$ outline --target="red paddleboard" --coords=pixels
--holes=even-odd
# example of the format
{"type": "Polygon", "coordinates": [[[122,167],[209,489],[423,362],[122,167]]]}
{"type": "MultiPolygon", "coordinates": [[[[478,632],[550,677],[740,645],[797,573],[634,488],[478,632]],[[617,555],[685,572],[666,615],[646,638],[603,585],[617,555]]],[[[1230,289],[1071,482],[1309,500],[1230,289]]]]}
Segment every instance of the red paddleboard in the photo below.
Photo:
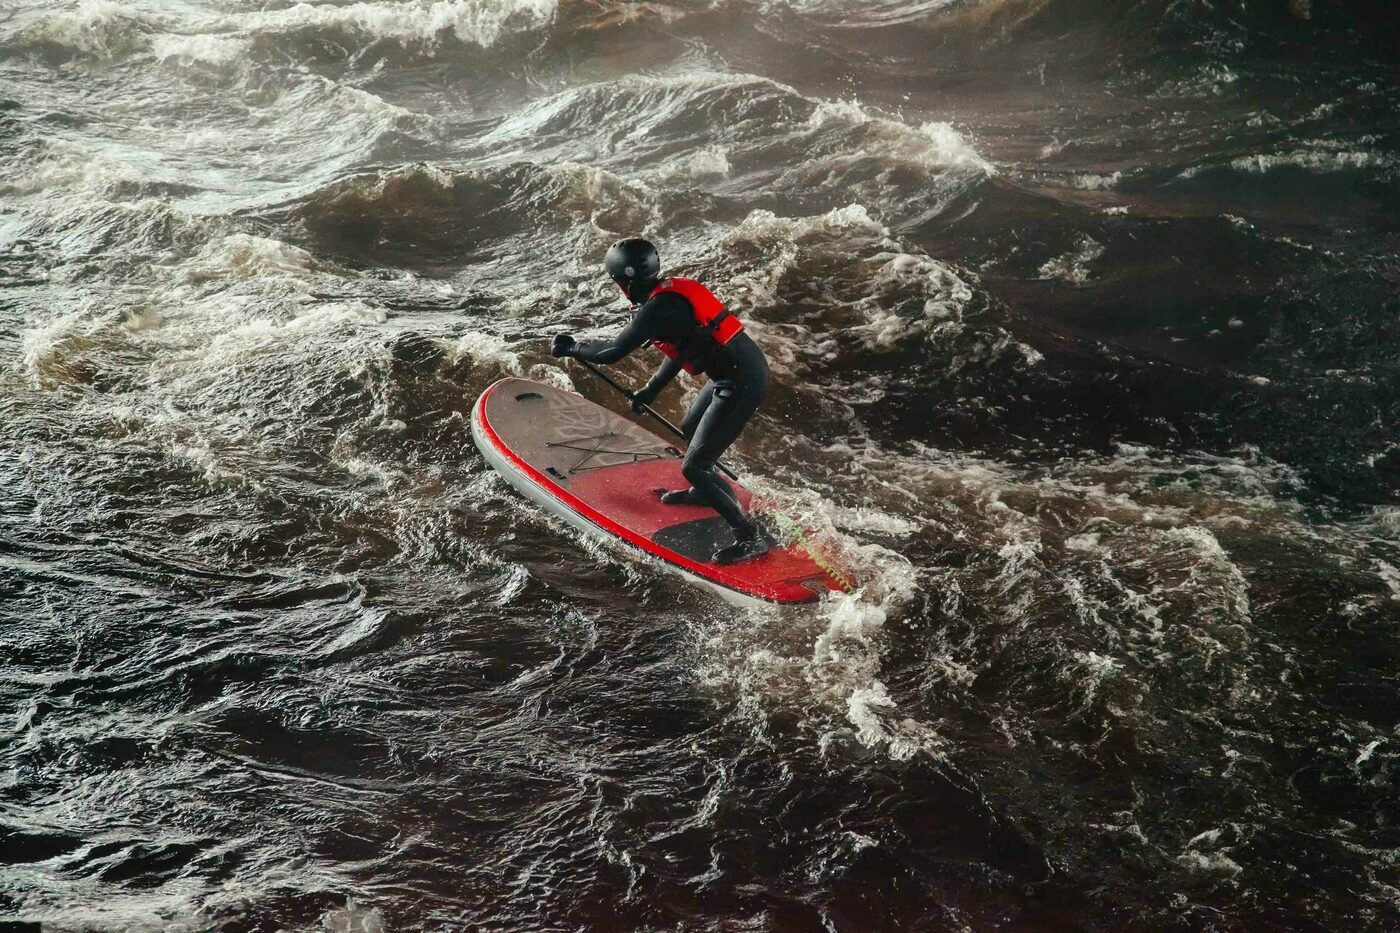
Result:
{"type": "MultiPolygon", "coordinates": [[[[472,438],[490,465],[514,488],[544,508],[588,533],[625,542],[735,602],[797,603],[814,601],[829,591],[850,590],[850,586],[789,518],[757,515],[784,543],[758,558],[726,566],[713,562],[714,549],[733,541],[732,531],[719,515],[707,507],[662,505],[658,497],[661,490],[687,488],[681,473],[681,451],[675,445],[619,415],[580,396],[532,380],[509,378],[494,383],[479,397],[472,414],[472,438]]],[[[735,490],[746,509],[750,505],[751,493],[736,482],[735,490]]]]}

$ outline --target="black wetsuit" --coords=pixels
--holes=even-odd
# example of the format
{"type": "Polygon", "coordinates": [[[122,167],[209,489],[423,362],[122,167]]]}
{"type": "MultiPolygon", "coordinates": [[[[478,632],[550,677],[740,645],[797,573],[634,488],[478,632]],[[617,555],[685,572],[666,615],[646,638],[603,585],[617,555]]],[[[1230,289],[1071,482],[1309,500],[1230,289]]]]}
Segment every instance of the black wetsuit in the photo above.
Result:
{"type": "Polygon", "coordinates": [[[741,538],[756,534],[755,524],[744,512],[729,484],[714,469],[723,452],[733,443],[766,396],[769,372],[765,356],[747,333],[741,332],[723,346],[699,327],[689,302],[679,294],[663,293],[647,300],[637,311],[628,326],[607,344],[577,345],[569,355],[595,363],[612,364],[653,339],[676,346],[682,360],[667,359],[639,395],[651,400],[682,370],[682,362],[692,362],[711,379],[688,412],[681,426],[689,442],[682,469],[683,475],[701,497],[732,525],[741,538]]]}

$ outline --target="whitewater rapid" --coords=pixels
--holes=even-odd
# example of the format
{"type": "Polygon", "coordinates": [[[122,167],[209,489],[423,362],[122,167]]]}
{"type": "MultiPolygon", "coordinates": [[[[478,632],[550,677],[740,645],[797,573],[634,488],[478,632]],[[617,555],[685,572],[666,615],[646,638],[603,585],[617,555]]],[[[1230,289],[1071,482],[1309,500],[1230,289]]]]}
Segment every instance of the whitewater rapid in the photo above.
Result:
{"type": "MultiPolygon", "coordinates": [[[[1400,612],[1394,328],[1395,65],[1365,4],[1313,3],[1307,17],[1170,4],[946,3],[559,4],[530,0],[250,4],[221,0],[24,1],[0,12],[0,695],[5,708],[0,917],[62,929],[561,929],[1390,928],[1397,910],[1394,778],[1399,707],[1390,670],[1400,612]],[[763,501],[797,513],[858,576],[861,588],[806,610],[737,610],[543,515],[487,470],[470,442],[470,405],[492,381],[518,374],[619,406],[589,375],[548,356],[551,333],[612,334],[627,314],[599,270],[608,243],[639,232],[659,242],[666,267],[702,278],[737,311],[773,366],[772,395],[733,455],[763,501]]],[[[675,418],[700,386],[686,381],[660,403],[675,418]]],[[[636,357],[614,373],[639,385],[656,361],[636,357]]]]}

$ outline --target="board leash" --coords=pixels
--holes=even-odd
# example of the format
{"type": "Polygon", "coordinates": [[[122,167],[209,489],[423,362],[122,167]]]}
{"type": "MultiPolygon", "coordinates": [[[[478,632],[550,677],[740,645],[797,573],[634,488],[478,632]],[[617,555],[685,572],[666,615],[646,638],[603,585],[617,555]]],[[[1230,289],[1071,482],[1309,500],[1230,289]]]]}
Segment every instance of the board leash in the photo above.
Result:
{"type": "Polygon", "coordinates": [[[844,593],[851,596],[856,590],[855,584],[831,562],[819,548],[812,546],[809,542],[809,536],[800,525],[787,515],[780,512],[768,512],[778,524],[781,531],[787,538],[785,545],[799,545],[823,571],[838,584],[844,593]]]}

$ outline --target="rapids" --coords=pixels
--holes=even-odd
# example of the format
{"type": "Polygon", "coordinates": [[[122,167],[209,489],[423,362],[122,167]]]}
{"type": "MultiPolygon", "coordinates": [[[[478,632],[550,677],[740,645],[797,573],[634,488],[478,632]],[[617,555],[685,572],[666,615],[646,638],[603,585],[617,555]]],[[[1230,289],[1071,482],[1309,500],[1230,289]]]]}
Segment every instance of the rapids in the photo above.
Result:
{"type": "MultiPolygon", "coordinates": [[[[1400,103],[1394,14],[1378,1],[742,0],[621,3],[568,0],[8,0],[0,15],[0,921],[52,930],[787,929],[1400,929],[1400,263],[1400,103]],[[743,611],[545,517],[489,472],[469,440],[471,403],[503,374],[542,379],[622,409],[586,372],[548,357],[550,333],[609,334],[627,313],[599,269],[607,244],[633,232],[656,238],[667,267],[705,280],[743,316],[775,373],[771,397],[731,457],[764,496],[800,512],[861,578],[861,590],[803,610],[743,611]]],[[[617,373],[636,385],[657,361],[633,357],[617,373]]],[[[695,382],[659,403],[678,419],[695,382]]]]}

